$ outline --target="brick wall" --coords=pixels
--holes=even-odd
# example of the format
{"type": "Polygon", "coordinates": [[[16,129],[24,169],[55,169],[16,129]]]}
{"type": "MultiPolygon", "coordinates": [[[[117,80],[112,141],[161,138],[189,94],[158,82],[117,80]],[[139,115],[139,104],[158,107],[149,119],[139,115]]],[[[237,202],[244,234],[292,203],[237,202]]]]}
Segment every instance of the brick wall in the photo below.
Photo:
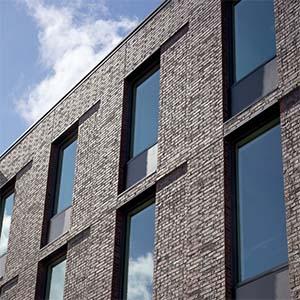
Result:
{"type": "Polygon", "coordinates": [[[155,186],[156,192],[156,230],[155,253],[154,299],[224,299],[230,296],[230,280],[226,279],[225,261],[229,262],[227,276],[230,269],[228,239],[230,232],[225,236],[225,200],[229,197],[224,178],[227,160],[224,154],[224,138],[228,138],[252,119],[280,101],[281,109],[282,139],[289,248],[291,299],[300,299],[299,228],[300,217],[299,190],[299,134],[300,130],[299,99],[299,56],[300,43],[299,24],[300,2],[296,0],[276,1],[276,34],[279,81],[278,89],[224,123],[224,90],[223,71],[226,47],[222,44],[222,1],[173,0],[166,2],[157,12],[81,82],[22,139],[0,159],[0,187],[16,175],[16,195],[8,251],[6,274],[0,282],[3,299],[34,299],[39,263],[61,247],[67,246],[67,272],[65,288],[65,299],[107,299],[114,298],[112,293],[117,215],[116,211],[144,191],[155,186]],[[120,194],[118,185],[124,87],[124,79],[163,45],[167,45],[161,55],[161,82],[157,172],[120,194]],[[52,243],[40,249],[51,143],[79,119],[78,149],[71,226],[70,231],[52,243]],[[181,28],[188,23],[188,31],[174,43],[169,40],[181,28]]]}
{"type": "Polygon", "coordinates": [[[284,164],[283,166],[285,190],[287,228],[288,240],[289,262],[289,275],[292,299],[300,299],[300,218],[300,139],[300,88],[298,88],[282,98],[281,103],[281,114],[280,112],[282,140],[283,160],[284,164]]]}

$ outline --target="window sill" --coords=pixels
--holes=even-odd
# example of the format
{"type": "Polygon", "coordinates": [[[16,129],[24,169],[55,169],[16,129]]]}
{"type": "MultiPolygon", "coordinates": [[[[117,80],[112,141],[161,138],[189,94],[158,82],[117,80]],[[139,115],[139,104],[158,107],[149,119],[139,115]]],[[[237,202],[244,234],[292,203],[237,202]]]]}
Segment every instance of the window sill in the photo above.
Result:
{"type": "Polygon", "coordinates": [[[258,101],[275,90],[278,86],[278,77],[277,64],[276,57],[273,58],[265,63],[241,80],[231,86],[231,116],[234,116],[245,109],[245,108],[258,101]]]}
{"type": "Polygon", "coordinates": [[[245,75],[237,81],[236,81],[232,84],[232,88],[233,87],[237,85],[241,82],[246,79],[253,74],[262,67],[271,61],[276,58],[276,55],[275,55],[270,58],[266,60],[254,69],[245,75]]]}
{"type": "MultiPolygon", "coordinates": [[[[122,198],[124,195],[128,193],[132,190],[136,188],[143,183],[153,176],[154,178],[152,183],[151,181],[151,185],[152,185],[156,182],[156,178],[157,172],[156,170],[154,173],[150,174],[143,178],[138,181],[131,186],[127,188],[118,195],[118,198],[122,198]]],[[[145,189],[147,189],[146,187],[145,189]]]]}
{"type": "Polygon", "coordinates": [[[242,287],[250,283],[260,279],[273,273],[275,273],[283,270],[288,269],[288,262],[287,262],[264,272],[250,278],[240,282],[236,284],[236,286],[237,288],[242,287]]]}

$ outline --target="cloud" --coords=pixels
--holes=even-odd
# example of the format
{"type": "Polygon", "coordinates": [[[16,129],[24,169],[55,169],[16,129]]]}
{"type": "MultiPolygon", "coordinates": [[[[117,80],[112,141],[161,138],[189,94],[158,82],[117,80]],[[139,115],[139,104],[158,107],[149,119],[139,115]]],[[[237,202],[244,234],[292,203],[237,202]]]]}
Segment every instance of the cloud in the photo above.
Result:
{"type": "Polygon", "coordinates": [[[108,11],[104,1],[90,1],[88,6],[85,1],[80,0],[74,1],[63,1],[58,5],[51,5],[47,4],[41,0],[22,0],[26,5],[30,15],[34,18],[38,28],[39,50],[41,64],[49,71],[47,76],[27,90],[23,95],[16,103],[17,109],[23,118],[30,124],[34,122],[46,112],[91,69],[121,41],[125,34],[134,28],[137,24],[137,19],[130,19],[125,17],[115,18],[109,17],[108,11]]]}
{"type": "Polygon", "coordinates": [[[128,277],[128,286],[127,293],[128,299],[135,300],[152,300],[152,291],[153,269],[153,257],[151,253],[147,253],[145,256],[141,256],[136,259],[129,258],[128,277]]]}

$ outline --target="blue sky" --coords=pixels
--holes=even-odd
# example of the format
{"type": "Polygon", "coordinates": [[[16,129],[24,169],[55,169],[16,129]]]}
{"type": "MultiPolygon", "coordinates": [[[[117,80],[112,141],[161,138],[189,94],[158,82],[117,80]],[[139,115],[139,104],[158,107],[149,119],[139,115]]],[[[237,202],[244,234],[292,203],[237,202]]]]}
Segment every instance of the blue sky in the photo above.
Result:
{"type": "Polygon", "coordinates": [[[0,0],[0,102],[0,153],[4,152],[18,137],[47,111],[114,47],[131,30],[162,2],[161,0],[49,0],[0,0]]]}

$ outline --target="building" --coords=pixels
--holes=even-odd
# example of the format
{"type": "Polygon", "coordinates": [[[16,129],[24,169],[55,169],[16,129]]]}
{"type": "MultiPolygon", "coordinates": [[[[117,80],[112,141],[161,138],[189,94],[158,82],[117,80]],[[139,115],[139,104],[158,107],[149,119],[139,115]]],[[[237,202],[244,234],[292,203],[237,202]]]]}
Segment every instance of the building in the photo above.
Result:
{"type": "Polygon", "coordinates": [[[165,2],[84,78],[51,110],[6,151],[0,158],[1,207],[1,299],[63,299],[96,299],[151,299],[204,299],[300,299],[300,26],[300,1],[228,1],[170,0],[165,2]]]}

